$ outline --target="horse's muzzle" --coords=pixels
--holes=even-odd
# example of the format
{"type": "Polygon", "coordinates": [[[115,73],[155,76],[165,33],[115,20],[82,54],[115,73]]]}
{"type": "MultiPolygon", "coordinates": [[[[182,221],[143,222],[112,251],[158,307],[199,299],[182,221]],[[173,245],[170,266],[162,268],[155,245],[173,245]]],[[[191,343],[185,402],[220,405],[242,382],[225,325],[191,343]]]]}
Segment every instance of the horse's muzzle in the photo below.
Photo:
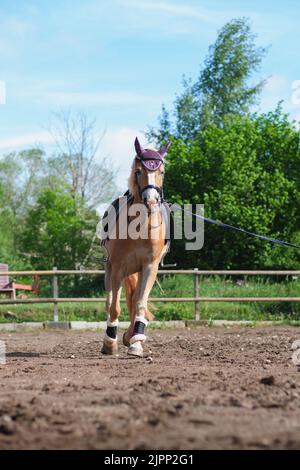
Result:
{"type": "Polygon", "coordinates": [[[143,202],[147,208],[151,213],[156,211],[156,210],[159,206],[159,199],[149,199],[145,198],[144,197],[143,202]]]}

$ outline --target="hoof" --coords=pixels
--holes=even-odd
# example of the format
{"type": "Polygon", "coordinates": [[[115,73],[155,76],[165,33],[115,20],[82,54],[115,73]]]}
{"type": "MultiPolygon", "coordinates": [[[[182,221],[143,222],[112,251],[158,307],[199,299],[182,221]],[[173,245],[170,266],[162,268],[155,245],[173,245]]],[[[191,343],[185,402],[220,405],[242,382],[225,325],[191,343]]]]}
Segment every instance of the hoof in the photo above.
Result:
{"type": "Polygon", "coordinates": [[[128,331],[124,332],[123,337],[123,342],[124,346],[128,347],[130,346],[130,342],[128,341],[126,336],[128,332],[126,332],[128,331]]]}
{"type": "Polygon", "coordinates": [[[118,346],[117,341],[109,342],[105,340],[104,339],[103,344],[101,351],[102,354],[111,355],[117,354],[118,350],[118,346]]]}
{"type": "Polygon", "coordinates": [[[130,355],[138,357],[143,357],[143,350],[142,345],[140,341],[137,341],[129,346],[128,351],[128,355],[130,355]]]}

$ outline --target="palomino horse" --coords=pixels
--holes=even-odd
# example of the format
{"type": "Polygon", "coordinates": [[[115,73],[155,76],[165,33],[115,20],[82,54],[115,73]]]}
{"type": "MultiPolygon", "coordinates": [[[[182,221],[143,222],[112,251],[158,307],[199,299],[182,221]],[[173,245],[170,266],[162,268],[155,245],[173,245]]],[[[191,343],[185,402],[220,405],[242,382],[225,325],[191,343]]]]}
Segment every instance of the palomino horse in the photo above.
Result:
{"type": "Polygon", "coordinates": [[[164,157],[170,145],[170,141],[159,150],[143,149],[136,137],[135,144],[136,155],[133,162],[129,179],[129,191],[125,205],[126,213],[130,203],[129,215],[126,215],[125,224],[120,222],[121,214],[115,224],[115,237],[109,237],[102,243],[107,255],[106,274],[105,281],[107,293],[107,328],[103,342],[102,353],[107,354],[114,354],[118,351],[117,334],[118,318],[120,314],[120,299],[122,283],[125,288],[127,305],[130,315],[130,325],[123,337],[123,344],[128,347],[128,354],[135,356],[143,356],[143,343],[146,339],[145,332],[145,327],[148,323],[146,317],[149,319],[153,318],[148,309],[148,298],[156,278],[159,264],[167,249],[166,240],[167,223],[163,213],[164,208],[162,192],[164,177],[164,157]],[[130,209],[137,206],[143,208],[145,215],[143,221],[139,223],[139,232],[147,236],[131,236],[129,228],[130,223],[134,224],[137,220],[136,216],[130,216],[130,209]],[[121,229],[124,236],[124,224],[127,237],[121,236],[121,229]]]}

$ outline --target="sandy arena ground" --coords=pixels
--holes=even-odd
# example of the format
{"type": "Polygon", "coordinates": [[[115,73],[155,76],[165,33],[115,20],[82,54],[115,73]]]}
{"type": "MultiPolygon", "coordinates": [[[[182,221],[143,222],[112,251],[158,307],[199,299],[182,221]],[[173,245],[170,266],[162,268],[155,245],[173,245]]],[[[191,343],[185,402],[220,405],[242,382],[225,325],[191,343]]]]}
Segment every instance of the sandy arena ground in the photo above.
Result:
{"type": "Polygon", "coordinates": [[[135,359],[127,356],[125,347],[120,346],[119,357],[100,356],[101,333],[86,331],[62,331],[26,333],[0,333],[0,340],[5,341],[7,350],[7,364],[0,366],[0,449],[180,449],[300,449],[300,374],[291,359],[293,341],[300,338],[300,329],[290,327],[232,328],[169,329],[148,331],[147,354],[152,357],[135,359]]]}

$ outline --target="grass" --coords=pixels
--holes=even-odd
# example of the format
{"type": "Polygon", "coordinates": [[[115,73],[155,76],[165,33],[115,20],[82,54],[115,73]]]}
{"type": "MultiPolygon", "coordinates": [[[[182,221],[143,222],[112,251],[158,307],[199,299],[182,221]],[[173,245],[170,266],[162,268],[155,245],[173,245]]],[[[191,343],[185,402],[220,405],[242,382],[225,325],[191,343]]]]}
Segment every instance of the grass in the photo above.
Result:
{"type": "MultiPolygon", "coordinates": [[[[241,296],[257,297],[262,296],[266,297],[291,296],[300,297],[300,279],[296,278],[282,279],[276,282],[271,278],[250,276],[237,282],[237,277],[206,276],[200,278],[200,295],[205,297],[224,296],[228,297],[241,296]]],[[[228,320],[249,320],[253,322],[263,320],[280,321],[293,324],[300,322],[300,304],[288,302],[280,303],[271,302],[261,303],[229,303],[223,302],[213,303],[207,302],[200,304],[201,318],[211,320],[221,319],[228,320]]],[[[18,305],[0,306],[0,322],[48,321],[53,319],[53,304],[28,305],[18,305]]],[[[194,283],[193,276],[183,275],[167,275],[160,278],[161,289],[156,283],[151,293],[151,297],[194,297],[194,283]]],[[[59,304],[59,320],[73,320],[98,321],[105,320],[105,303],[67,303],[59,304]]],[[[194,303],[164,303],[156,302],[154,312],[156,320],[175,320],[192,319],[194,315],[194,303]]],[[[128,320],[126,307],[124,303],[120,320],[128,320]]],[[[104,296],[103,291],[98,294],[104,296]]]]}

